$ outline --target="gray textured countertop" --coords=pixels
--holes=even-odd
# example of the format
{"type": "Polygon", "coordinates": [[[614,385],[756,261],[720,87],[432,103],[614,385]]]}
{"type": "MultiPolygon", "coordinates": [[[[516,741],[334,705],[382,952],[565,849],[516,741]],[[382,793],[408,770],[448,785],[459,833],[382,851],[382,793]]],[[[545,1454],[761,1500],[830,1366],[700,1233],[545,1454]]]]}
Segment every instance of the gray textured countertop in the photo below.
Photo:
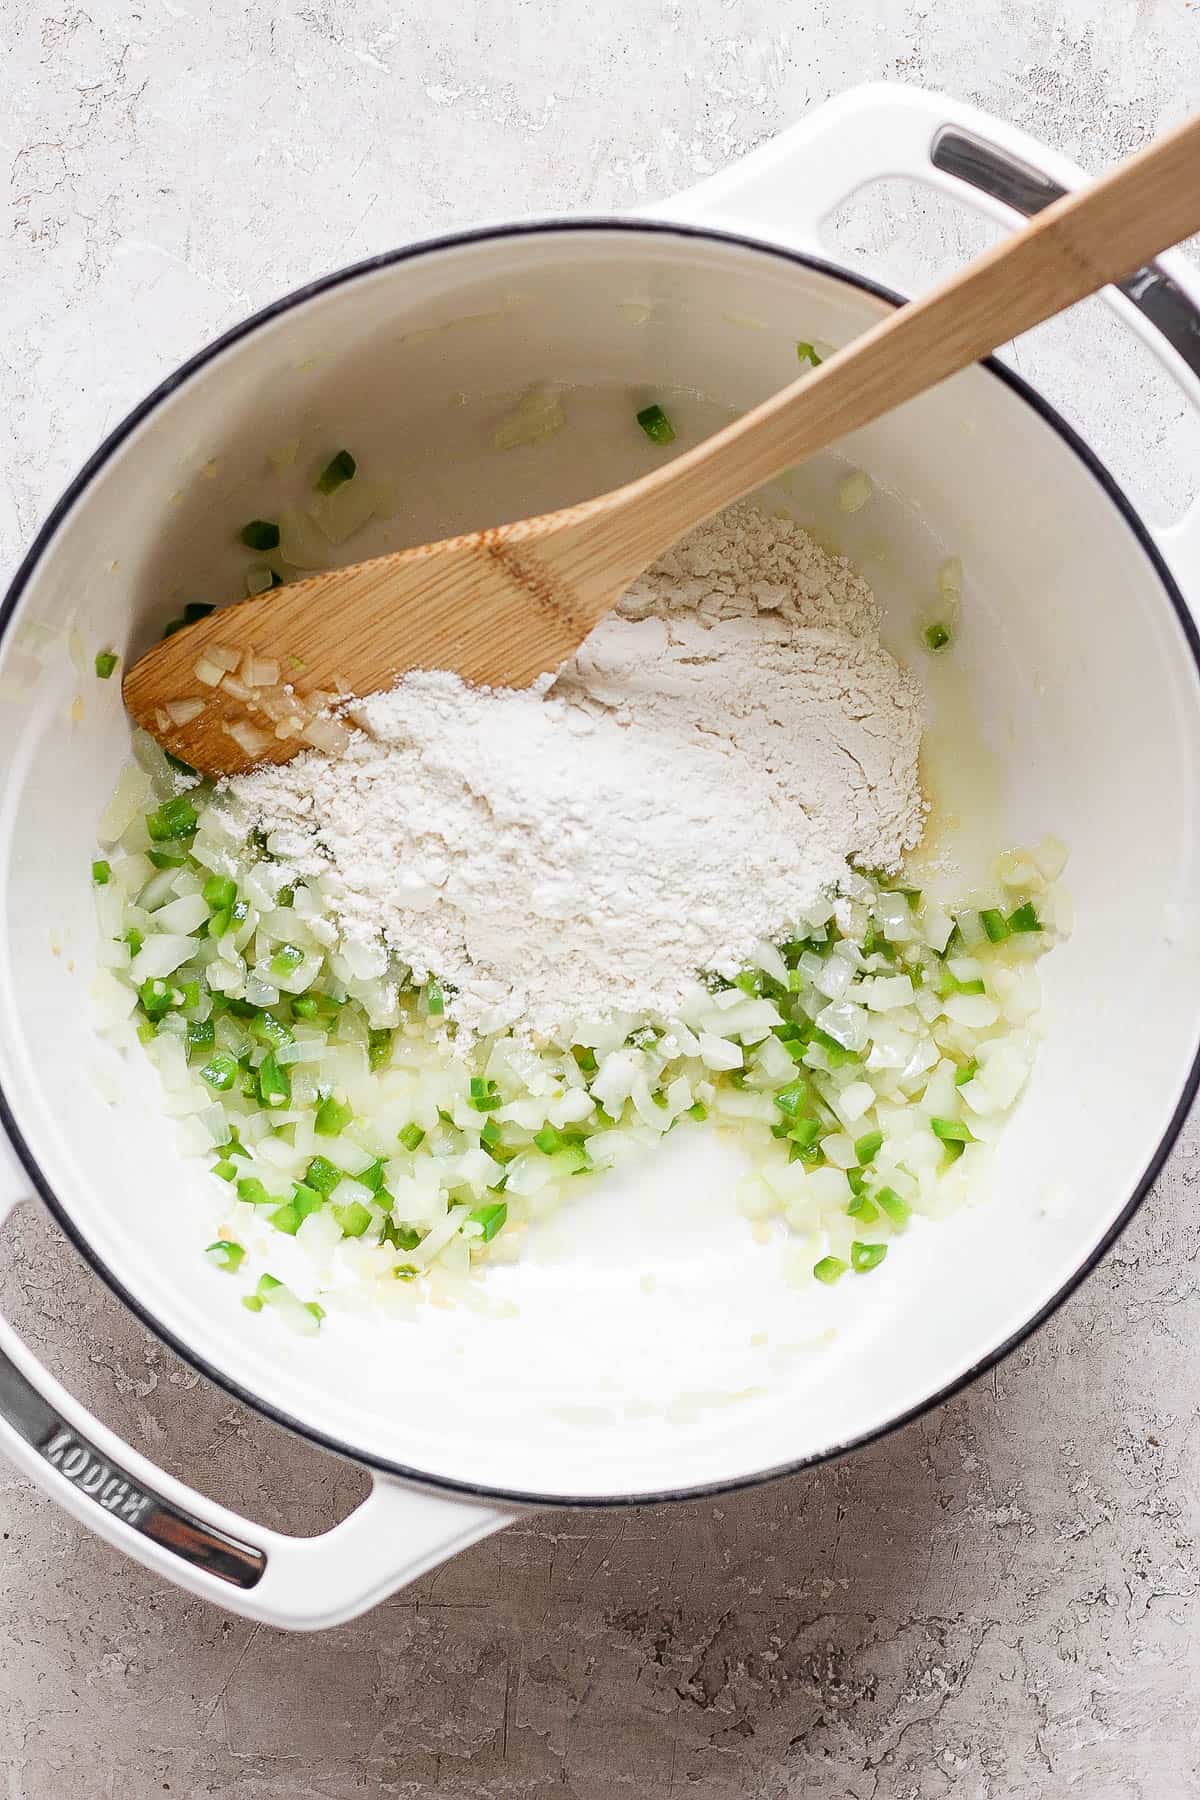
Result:
{"type": "MultiPolygon", "coordinates": [[[[292,1638],[216,1614],[128,1565],[0,1465],[0,1791],[13,1800],[281,1800],[422,1795],[730,1800],[967,1800],[1165,1800],[1200,1793],[1195,1595],[1200,1315],[1193,1205],[1200,1143],[1193,1126],[1128,1233],[1079,1295],[989,1379],[849,1462],[709,1505],[527,1518],[353,1624],[316,1639],[292,1638]]],[[[215,332],[312,274],[455,222],[532,210],[617,207],[691,183],[854,80],[915,79],[977,100],[1096,167],[1178,117],[1200,90],[1200,14],[1179,0],[977,0],[975,4],[754,0],[534,4],[483,0],[463,10],[368,3],[189,7],[186,0],[22,7],[3,0],[0,409],[9,440],[0,468],[0,564],[10,567],[66,479],[102,434],[163,374],[215,332]]],[[[0,1299],[53,1370],[110,1422],[179,1473],[272,1524],[311,1532],[353,1504],[361,1477],[251,1419],[137,1329],[45,1220],[25,1211],[7,1229],[0,1299]]],[[[1199,463],[1196,429],[1120,349],[1099,354],[1086,315],[1020,351],[1022,363],[1078,418],[1133,492],[1155,510],[1177,508],[1199,463]]],[[[973,225],[903,189],[863,199],[838,221],[838,252],[904,284],[967,253],[979,236],[973,225]]]]}

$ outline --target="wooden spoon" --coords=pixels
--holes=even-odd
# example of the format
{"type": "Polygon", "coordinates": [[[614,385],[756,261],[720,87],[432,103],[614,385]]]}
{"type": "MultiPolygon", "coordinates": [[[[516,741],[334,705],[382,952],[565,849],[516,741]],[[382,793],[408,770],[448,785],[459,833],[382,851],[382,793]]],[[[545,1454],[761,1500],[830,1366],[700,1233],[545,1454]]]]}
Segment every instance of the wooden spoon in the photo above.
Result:
{"type": "Polygon", "coordinates": [[[385,688],[411,668],[450,668],[472,683],[520,687],[562,664],[635,578],[686,532],[772,477],[950,376],[1012,338],[1133,270],[1200,227],[1200,123],[1198,116],[1078,193],[1066,196],[923,298],[907,304],[812,371],[704,442],[625,487],[579,505],[320,574],[216,612],[155,646],[124,677],[124,696],[131,715],[177,756],[208,774],[232,774],[263,760],[283,761],[312,744],[336,750],[344,729],[333,720],[308,715],[339,691],[363,695],[385,688]]]}

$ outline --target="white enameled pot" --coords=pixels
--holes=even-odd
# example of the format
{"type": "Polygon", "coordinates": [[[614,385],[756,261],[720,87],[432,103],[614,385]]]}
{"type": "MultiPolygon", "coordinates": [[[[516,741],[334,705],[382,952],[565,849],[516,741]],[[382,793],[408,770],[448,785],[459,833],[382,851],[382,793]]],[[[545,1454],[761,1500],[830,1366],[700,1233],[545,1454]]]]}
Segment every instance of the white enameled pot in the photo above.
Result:
{"type": "MultiPolygon", "coordinates": [[[[95,822],[129,746],[117,688],[81,674],[61,640],[136,654],[184,598],[236,591],[235,526],[279,497],[268,452],[295,435],[313,452],[343,444],[396,483],[398,513],[357,555],[563,504],[629,478],[659,453],[630,424],[636,407],[667,394],[684,443],[792,378],[797,338],[842,343],[881,316],[896,299],[826,263],[815,250],[818,222],[861,183],[889,174],[930,182],[1007,224],[1082,180],[1079,171],[1008,128],[943,98],[889,86],[849,93],[713,181],[646,217],[507,225],[410,247],[315,283],[229,333],[152,394],[85,465],[32,548],[0,613],[0,1119],[0,1210],[38,1192],[101,1276],[165,1341],[240,1399],[375,1472],[368,1501],[326,1536],[297,1541],[238,1517],[164,1474],[88,1415],[0,1324],[0,1441],[19,1467],[104,1537],[192,1591],[257,1620],[309,1629],[349,1617],[527,1506],[665,1499],[751,1482],[844,1452],[947,1394],[1028,1333],[1092,1265],[1148,1189],[1197,1086],[1200,703],[1197,638],[1185,597],[1200,594],[1200,512],[1156,537],[1080,441],[1033,392],[995,365],[975,367],[788,479],[779,497],[868,563],[900,648],[944,556],[960,555],[970,578],[951,679],[930,700],[941,729],[944,817],[979,811],[981,834],[1019,843],[1054,831],[1069,843],[1078,928],[1045,966],[1048,1033],[1033,1082],[1003,1143],[989,1201],[899,1239],[883,1271],[830,1292],[797,1290],[779,1246],[760,1245],[731,1203],[737,1161],[697,1132],[678,1134],[626,1184],[585,1199],[520,1262],[487,1278],[494,1312],[425,1309],[417,1324],[331,1317],[315,1341],[285,1339],[201,1258],[204,1173],[179,1159],[149,1068],[126,1066],[114,1105],[92,1080],[98,1049],[86,1023],[93,923],[88,874],[95,822]],[[512,393],[542,380],[566,384],[569,425],[552,444],[495,454],[488,429],[512,393]],[[837,511],[836,474],[853,464],[871,472],[877,495],[853,520],[837,511]]],[[[1110,300],[1200,405],[1199,281],[1184,260],[1168,255],[1110,300]]]]}

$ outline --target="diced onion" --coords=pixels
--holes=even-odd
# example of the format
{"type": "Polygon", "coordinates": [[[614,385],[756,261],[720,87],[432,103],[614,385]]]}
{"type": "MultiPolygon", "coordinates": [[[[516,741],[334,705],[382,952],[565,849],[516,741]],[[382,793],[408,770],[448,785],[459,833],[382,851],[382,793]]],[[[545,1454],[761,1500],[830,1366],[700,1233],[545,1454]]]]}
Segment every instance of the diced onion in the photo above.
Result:
{"type": "Polygon", "coordinates": [[[978,910],[974,908],[965,908],[958,912],[956,920],[961,938],[968,950],[973,950],[988,942],[987,934],[978,910]]]}
{"type": "Polygon", "coordinates": [[[245,588],[248,596],[253,597],[268,591],[272,588],[274,581],[274,572],[267,564],[258,564],[249,566],[245,575],[245,588]]]}
{"type": "Polygon", "coordinates": [[[187,935],[156,932],[146,938],[144,945],[133,959],[130,968],[130,977],[136,986],[148,980],[163,978],[171,974],[190,957],[195,948],[195,941],[187,935]]]}
{"type": "Polygon", "coordinates": [[[201,894],[190,894],[174,900],[165,905],[157,912],[155,920],[156,931],[165,931],[169,933],[192,933],[206,920],[209,914],[209,908],[201,894]]]}
{"type": "Polygon", "coordinates": [[[875,1102],[876,1096],[873,1087],[863,1079],[849,1084],[838,1096],[834,1104],[834,1109],[844,1124],[850,1125],[859,1121],[875,1102]]]}
{"type": "Polygon", "coordinates": [[[260,756],[271,743],[270,736],[252,725],[246,719],[224,720],[222,728],[250,758],[260,756]]]}
{"type": "MultiPolygon", "coordinates": [[[[981,897],[996,943],[975,906],[958,913],[856,874],[797,921],[787,944],[757,944],[750,961],[768,979],[692,981],[678,1018],[651,1021],[628,1012],[588,1023],[541,1047],[513,1035],[498,991],[494,1035],[476,1044],[455,1033],[450,985],[445,1019],[422,1004],[423,984],[380,943],[343,940],[324,879],[297,879],[282,831],[261,844],[233,796],[199,785],[139,738],[140,768],[125,773],[105,815],[114,853],[93,890],[103,947],[91,990],[97,1026],[116,1050],[144,1048],[157,1067],[182,1150],[221,1163],[219,1236],[244,1244],[251,1282],[266,1261],[279,1275],[247,1296],[303,1335],[316,1335],[320,1315],[300,1298],[318,1278],[332,1305],[408,1318],[422,1295],[449,1306],[476,1292],[465,1280],[476,1262],[511,1260],[529,1223],[546,1218],[593,1175],[642,1154],[675,1127],[682,1136],[704,1122],[739,1133],[750,1163],[735,1202],[763,1237],[771,1221],[792,1234],[806,1281],[822,1258],[849,1262],[855,1241],[886,1247],[912,1212],[938,1218],[980,1191],[992,1146],[1035,1063],[1040,983],[1035,960],[1057,937],[1068,901],[1049,881],[1061,873],[1062,849],[1045,840],[1020,900],[981,897]],[[185,861],[157,870],[144,814],[187,789],[199,815],[185,861]],[[1037,930],[998,931],[992,909],[1008,918],[1038,882],[1037,930]],[[863,1192],[872,1205],[886,1187],[900,1197],[871,1213],[847,1208],[863,1192]],[[945,957],[956,922],[963,941],[945,957]]],[[[247,649],[238,668],[270,720],[299,719],[275,681],[277,665],[247,649]]],[[[251,757],[273,739],[243,719],[227,727],[251,757]]],[[[308,721],[331,747],[348,735],[338,718],[308,721]]],[[[1026,867],[1014,852],[1004,874],[1026,867]]]]}
{"type": "Polygon", "coordinates": [[[953,932],[955,922],[948,912],[938,905],[932,904],[924,909],[921,922],[925,943],[939,955],[942,954],[953,932]]]}
{"type": "Polygon", "coordinates": [[[243,657],[240,671],[242,679],[248,688],[255,689],[275,686],[279,682],[279,662],[274,658],[258,656],[251,650],[247,650],[243,657]]]}
{"type": "Polygon", "coordinates": [[[880,894],[877,904],[877,912],[883,924],[886,938],[894,943],[910,940],[915,934],[912,908],[905,893],[886,891],[880,894]]]}
{"type": "Polygon", "coordinates": [[[737,1045],[724,1038],[717,1037],[710,1033],[701,1032],[699,1036],[700,1060],[708,1068],[716,1071],[737,1069],[743,1066],[744,1058],[742,1049],[737,1045]]]}
{"type": "Polygon", "coordinates": [[[945,1000],[944,1007],[947,1017],[965,1026],[978,1030],[995,1024],[999,1016],[999,1010],[994,1001],[986,995],[951,995],[945,1000]]]}
{"type": "Polygon", "coordinates": [[[151,794],[150,779],[137,763],[130,762],[122,769],[115,791],[103,811],[97,825],[97,839],[105,849],[118,842],[137,815],[145,810],[151,794]]]}
{"type": "Polygon", "coordinates": [[[1042,876],[1049,882],[1057,881],[1065,869],[1068,859],[1067,847],[1057,838],[1047,835],[1034,847],[1032,855],[1042,876]]]}
{"type": "Polygon", "coordinates": [[[264,1304],[279,1316],[286,1327],[297,1335],[305,1337],[315,1337],[320,1329],[319,1321],[285,1284],[272,1289],[262,1296],[264,1304]]]}
{"type": "Polygon", "coordinates": [[[294,693],[283,687],[261,689],[257,694],[257,704],[260,710],[273,720],[278,720],[297,715],[301,710],[301,705],[294,693]]]}
{"type": "Polygon", "coordinates": [[[996,875],[1001,884],[1011,889],[1039,892],[1044,887],[1045,878],[1034,855],[1024,850],[1016,850],[1003,853],[996,861],[996,875]]]}
{"type": "Polygon", "coordinates": [[[165,710],[171,724],[177,727],[184,726],[200,715],[205,710],[205,702],[198,697],[166,703],[165,710]]]}
{"type": "Polygon", "coordinates": [[[328,754],[339,754],[348,744],[350,735],[346,727],[336,720],[325,718],[312,718],[299,734],[303,741],[328,754]]]}
{"type": "Polygon", "coordinates": [[[889,977],[879,976],[865,980],[858,991],[867,1007],[874,1012],[890,1012],[911,1005],[914,995],[911,977],[907,973],[889,977]]]}
{"type": "Polygon", "coordinates": [[[861,1007],[847,1000],[840,1000],[827,1006],[816,1015],[815,1024],[843,1048],[858,1053],[865,1049],[868,1039],[868,1015],[861,1007]]]}
{"type": "Polygon", "coordinates": [[[754,966],[759,968],[786,988],[788,981],[788,969],[783,957],[777,947],[765,941],[761,941],[756,945],[752,960],[754,966]]]}

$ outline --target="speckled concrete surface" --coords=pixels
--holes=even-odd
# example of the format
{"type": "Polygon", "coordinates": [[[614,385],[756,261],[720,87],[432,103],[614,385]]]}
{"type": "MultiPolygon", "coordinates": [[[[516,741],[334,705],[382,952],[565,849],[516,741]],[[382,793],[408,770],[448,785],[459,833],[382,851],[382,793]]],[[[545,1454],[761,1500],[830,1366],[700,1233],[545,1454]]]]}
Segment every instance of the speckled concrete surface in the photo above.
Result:
{"type": "MultiPolygon", "coordinates": [[[[440,1570],[365,1619],[313,1641],[226,1619],[140,1574],[0,1467],[0,1791],[11,1800],[148,1800],[152,1796],[346,1800],[360,1794],[730,1800],[1010,1800],[1177,1800],[1200,1792],[1196,1622],[1200,1299],[1192,1218],[1200,1140],[1192,1129],[1126,1237],[1080,1294],[994,1377],[849,1463],[709,1506],[531,1518],[440,1570]]],[[[1200,15],[1183,0],[869,0],[852,10],[832,0],[622,0],[610,7],[483,0],[466,9],[335,3],[17,5],[4,0],[0,132],[3,195],[0,561],[9,566],[84,453],[157,378],[216,331],[311,274],[453,222],[541,209],[618,207],[684,185],[772,133],[829,93],[867,76],[915,79],[972,97],[1097,167],[1177,116],[1200,91],[1200,15]]],[[[42,1219],[24,1212],[6,1230],[0,1300],[52,1367],[104,1417],[181,1474],[271,1523],[312,1532],[353,1505],[362,1478],[249,1419],[139,1331],[42,1219]]],[[[1020,361],[1077,417],[1145,505],[1177,512],[1200,465],[1195,425],[1110,334],[1083,317],[1020,349],[1020,361]]],[[[975,226],[901,189],[855,202],[838,223],[840,251],[903,283],[965,254],[975,226]]]]}

